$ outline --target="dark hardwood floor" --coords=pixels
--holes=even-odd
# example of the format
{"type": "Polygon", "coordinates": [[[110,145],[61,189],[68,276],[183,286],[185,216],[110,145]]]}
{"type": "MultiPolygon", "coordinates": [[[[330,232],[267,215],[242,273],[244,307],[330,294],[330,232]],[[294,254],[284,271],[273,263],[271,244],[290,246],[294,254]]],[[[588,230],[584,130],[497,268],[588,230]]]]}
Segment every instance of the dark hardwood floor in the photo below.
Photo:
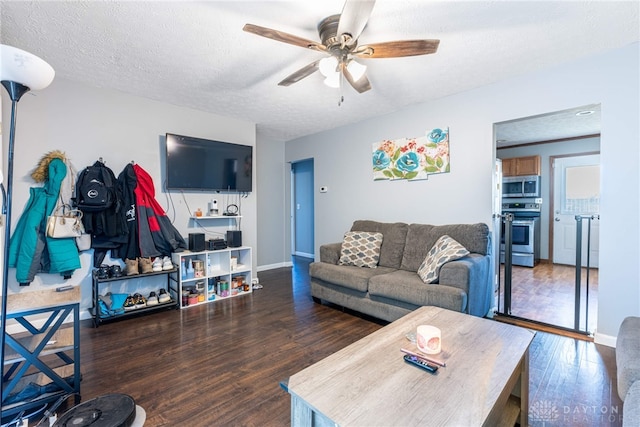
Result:
{"type": "MultiPolygon", "coordinates": [[[[292,267],[258,273],[263,288],[245,296],[180,310],[161,312],[93,328],[89,321],[82,321],[81,338],[82,401],[110,393],[127,393],[147,412],[147,426],[286,426],[290,424],[290,397],[279,385],[280,381],[382,327],[385,323],[344,311],[337,307],[312,303],[309,291],[308,261],[297,257],[292,267]]],[[[530,350],[530,424],[536,426],[568,426],[621,425],[622,408],[615,385],[615,355],[613,349],[584,341],[538,332],[530,350]]]]}

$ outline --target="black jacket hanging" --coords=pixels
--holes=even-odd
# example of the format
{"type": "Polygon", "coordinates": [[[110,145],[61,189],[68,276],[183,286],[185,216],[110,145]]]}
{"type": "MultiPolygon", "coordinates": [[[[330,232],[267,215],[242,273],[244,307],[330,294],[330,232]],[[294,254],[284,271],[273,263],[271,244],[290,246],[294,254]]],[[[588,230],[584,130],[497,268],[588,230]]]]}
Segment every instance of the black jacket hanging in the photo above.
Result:
{"type": "Polygon", "coordinates": [[[112,255],[117,258],[126,259],[135,259],[141,256],[138,240],[139,239],[136,198],[134,191],[137,185],[137,178],[133,166],[129,162],[117,178],[117,185],[121,191],[123,209],[125,214],[126,224],[128,232],[126,241],[117,248],[112,251],[112,255]]]}

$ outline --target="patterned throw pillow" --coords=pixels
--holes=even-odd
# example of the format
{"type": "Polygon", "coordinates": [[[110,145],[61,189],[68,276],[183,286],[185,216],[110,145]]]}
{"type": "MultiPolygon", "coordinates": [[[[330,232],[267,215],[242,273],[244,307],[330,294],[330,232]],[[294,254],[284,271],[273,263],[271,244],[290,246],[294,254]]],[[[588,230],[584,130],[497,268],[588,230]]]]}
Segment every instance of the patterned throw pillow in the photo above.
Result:
{"type": "Polygon", "coordinates": [[[436,242],[430,250],[417,272],[423,282],[428,284],[437,281],[441,267],[444,263],[462,258],[470,253],[466,248],[448,235],[442,235],[436,242]]]}
{"type": "Polygon", "coordinates": [[[345,233],[341,249],[341,256],[339,261],[339,265],[348,265],[361,267],[376,268],[380,257],[380,249],[383,239],[383,233],[373,232],[352,231],[345,233]]]}

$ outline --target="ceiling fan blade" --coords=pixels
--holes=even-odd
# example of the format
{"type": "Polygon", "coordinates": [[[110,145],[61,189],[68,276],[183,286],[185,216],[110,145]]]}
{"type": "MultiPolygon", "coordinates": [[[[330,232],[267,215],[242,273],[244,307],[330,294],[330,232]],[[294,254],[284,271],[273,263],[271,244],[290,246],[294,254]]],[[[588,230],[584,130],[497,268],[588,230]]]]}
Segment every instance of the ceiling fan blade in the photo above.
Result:
{"type": "Polygon", "coordinates": [[[437,51],[440,41],[433,39],[427,39],[425,40],[417,40],[395,41],[364,45],[357,48],[352,54],[361,58],[387,58],[413,56],[431,54],[437,51]]]}
{"type": "Polygon", "coordinates": [[[375,4],[375,0],[346,0],[345,4],[341,13],[338,25],[337,34],[339,36],[346,33],[351,35],[351,41],[347,44],[353,45],[364,29],[369,19],[375,4]]]}
{"type": "Polygon", "coordinates": [[[301,80],[317,71],[318,69],[319,60],[318,60],[300,69],[287,77],[277,85],[284,86],[288,86],[301,80]]]}
{"type": "Polygon", "coordinates": [[[326,51],[326,47],[317,42],[283,32],[276,30],[251,24],[245,24],[243,31],[247,32],[278,41],[306,48],[309,48],[321,51],[326,51]]]}
{"type": "Polygon", "coordinates": [[[362,75],[358,81],[354,81],[352,76],[345,64],[343,63],[340,67],[342,72],[346,79],[349,83],[357,92],[362,93],[367,91],[371,89],[371,84],[366,75],[362,75]]]}

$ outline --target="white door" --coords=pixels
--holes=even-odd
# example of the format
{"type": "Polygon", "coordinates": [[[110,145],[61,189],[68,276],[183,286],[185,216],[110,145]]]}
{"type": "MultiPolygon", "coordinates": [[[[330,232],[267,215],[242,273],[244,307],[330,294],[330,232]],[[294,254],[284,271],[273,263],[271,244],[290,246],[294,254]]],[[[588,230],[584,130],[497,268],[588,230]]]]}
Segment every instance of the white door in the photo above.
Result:
{"type": "Polygon", "coordinates": [[[553,264],[576,265],[576,215],[582,216],[582,252],[581,265],[586,268],[587,262],[587,242],[590,238],[589,266],[597,269],[599,254],[599,219],[598,221],[600,194],[600,156],[596,154],[572,157],[558,158],[554,160],[554,190],[553,247],[553,264]],[[590,221],[584,216],[595,218],[590,221]],[[590,237],[588,231],[590,227],[590,237]]]}

